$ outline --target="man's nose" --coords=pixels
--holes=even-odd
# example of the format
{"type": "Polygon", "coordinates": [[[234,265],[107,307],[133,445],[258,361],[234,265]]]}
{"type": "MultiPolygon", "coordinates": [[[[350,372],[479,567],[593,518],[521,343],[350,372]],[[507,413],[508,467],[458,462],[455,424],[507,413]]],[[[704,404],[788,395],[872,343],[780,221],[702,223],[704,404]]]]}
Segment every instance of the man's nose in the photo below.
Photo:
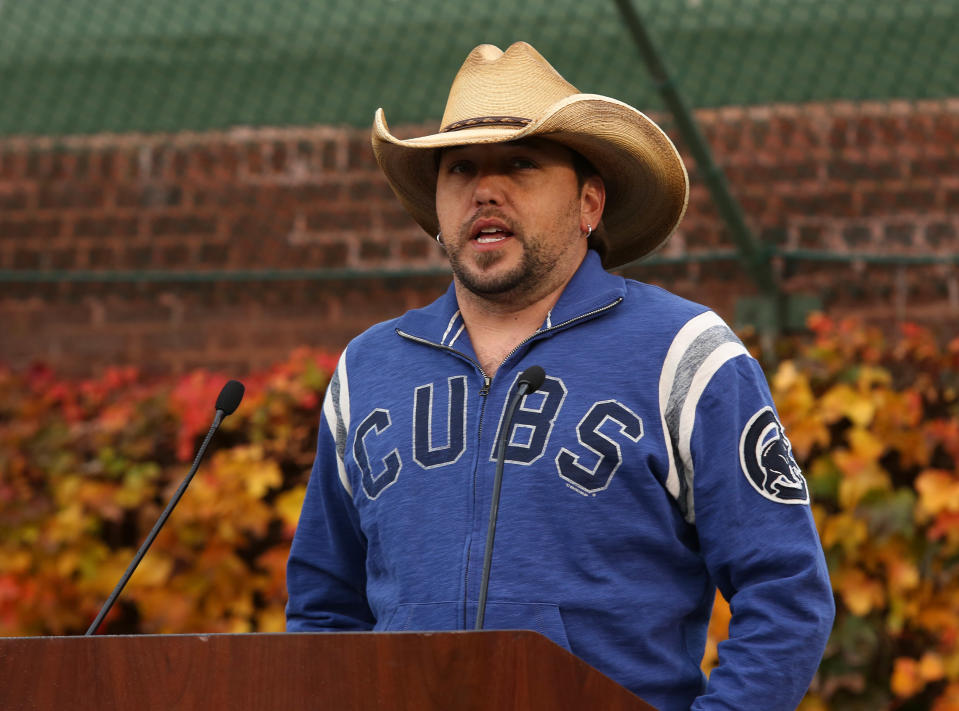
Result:
{"type": "Polygon", "coordinates": [[[499,205],[503,203],[504,189],[504,176],[496,171],[488,170],[486,171],[480,171],[477,175],[474,191],[474,202],[479,205],[484,205],[488,204],[499,205]]]}

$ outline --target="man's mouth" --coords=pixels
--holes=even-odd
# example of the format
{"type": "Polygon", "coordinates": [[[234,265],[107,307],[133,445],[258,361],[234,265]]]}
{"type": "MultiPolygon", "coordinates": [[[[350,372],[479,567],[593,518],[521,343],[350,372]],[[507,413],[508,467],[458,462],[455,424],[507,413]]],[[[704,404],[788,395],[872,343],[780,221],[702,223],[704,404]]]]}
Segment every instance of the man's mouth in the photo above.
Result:
{"type": "Polygon", "coordinates": [[[479,245],[492,245],[503,241],[513,236],[513,233],[505,222],[499,219],[493,218],[484,218],[476,221],[473,226],[472,233],[472,239],[479,245]]]}
{"type": "Polygon", "coordinates": [[[504,240],[512,234],[502,229],[490,227],[482,229],[476,236],[475,239],[479,244],[489,244],[498,242],[504,240]]]}

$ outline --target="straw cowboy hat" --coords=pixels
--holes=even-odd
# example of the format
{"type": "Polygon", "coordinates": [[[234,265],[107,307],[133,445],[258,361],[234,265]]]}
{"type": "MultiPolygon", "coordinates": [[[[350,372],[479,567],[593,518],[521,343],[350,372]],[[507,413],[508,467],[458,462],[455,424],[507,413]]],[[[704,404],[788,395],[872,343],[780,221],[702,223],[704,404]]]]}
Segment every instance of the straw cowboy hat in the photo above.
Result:
{"type": "Polygon", "coordinates": [[[479,45],[468,56],[453,81],[439,133],[402,141],[390,133],[382,107],[375,114],[372,135],[373,153],[397,196],[419,225],[431,236],[439,231],[435,205],[437,174],[436,149],[473,144],[498,143],[534,137],[546,138],[573,149],[590,161],[604,180],[607,196],[602,228],[594,236],[605,267],[613,268],[638,259],[658,249],[674,231],[685,211],[688,199],[688,176],[676,148],[662,130],[648,117],[625,103],[604,96],[578,93],[529,43],[516,42],[504,52],[492,45],[479,45]]]}

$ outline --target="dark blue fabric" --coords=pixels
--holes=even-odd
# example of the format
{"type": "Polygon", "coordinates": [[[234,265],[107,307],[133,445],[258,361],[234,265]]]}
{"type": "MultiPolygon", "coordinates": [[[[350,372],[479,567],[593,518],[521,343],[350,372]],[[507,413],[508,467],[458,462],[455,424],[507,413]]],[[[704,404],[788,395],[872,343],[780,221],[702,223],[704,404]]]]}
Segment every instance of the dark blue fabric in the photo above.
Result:
{"type": "Polygon", "coordinates": [[[288,629],[295,631],[333,629],[470,629],[474,624],[494,469],[494,443],[510,388],[523,369],[538,363],[547,373],[544,389],[522,401],[504,475],[486,618],[489,627],[537,629],[664,711],[720,709],[795,710],[820,660],[834,615],[831,587],[809,505],[777,501],[758,492],[744,469],[743,434],[751,418],[773,403],[760,368],[713,313],[660,289],[607,274],[591,252],[540,331],[506,359],[490,382],[478,366],[466,331],[459,334],[453,290],[433,304],[371,329],[353,341],[342,356],[339,408],[324,407],[317,457],[288,564],[288,629]],[[721,665],[706,684],[699,667],[716,586],[732,604],[731,639],[720,646],[721,665]],[[456,424],[465,417],[465,452],[422,461],[427,430],[437,451],[456,442],[456,424]],[[682,348],[688,330],[701,320],[714,324],[682,348]],[[432,386],[433,408],[416,407],[417,391],[432,386]],[[361,462],[354,457],[357,431],[364,433],[361,462]],[[465,414],[449,404],[457,395],[461,382],[465,414]],[[338,459],[337,432],[347,439],[338,459]]]}

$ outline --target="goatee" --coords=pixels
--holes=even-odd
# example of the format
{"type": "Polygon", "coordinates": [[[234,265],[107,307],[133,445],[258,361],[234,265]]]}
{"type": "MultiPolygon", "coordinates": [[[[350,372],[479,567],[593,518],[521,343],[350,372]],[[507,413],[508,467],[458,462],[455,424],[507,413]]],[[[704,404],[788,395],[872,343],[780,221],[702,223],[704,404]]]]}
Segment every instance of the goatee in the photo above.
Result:
{"type": "MultiPolygon", "coordinates": [[[[463,249],[447,250],[452,270],[458,281],[467,289],[475,294],[488,298],[508,294],[515,297],[538,289],[556,265],[556,259],[549,259],[542,249],[537,247],[535,239],[527,240],[521,235],[514,232],[511,238],[520,242],[522,246],[522,253],[519,261],[511,268],[504,271],[495,270],[496,264],[506,258],[500,251],[482,252],[473,256],[469,265],[461,257],[463,249]]],[[[468,245],[469,239],[459,243],[468,245]]]]}

